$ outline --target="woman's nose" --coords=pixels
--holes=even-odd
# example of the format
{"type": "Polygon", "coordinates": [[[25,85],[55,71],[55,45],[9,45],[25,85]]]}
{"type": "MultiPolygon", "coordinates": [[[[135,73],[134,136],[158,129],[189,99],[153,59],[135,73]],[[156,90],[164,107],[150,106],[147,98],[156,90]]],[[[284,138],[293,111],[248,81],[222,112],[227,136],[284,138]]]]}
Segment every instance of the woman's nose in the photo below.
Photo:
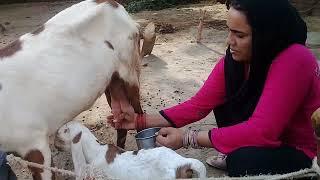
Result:
{"type": "Polygon", "coordinates": [[[235,43],[235,41],[233,37],[232,38],[232,34],[233,33],[229,32],[226,40],[227,45],[234,45],[235,43]]]}

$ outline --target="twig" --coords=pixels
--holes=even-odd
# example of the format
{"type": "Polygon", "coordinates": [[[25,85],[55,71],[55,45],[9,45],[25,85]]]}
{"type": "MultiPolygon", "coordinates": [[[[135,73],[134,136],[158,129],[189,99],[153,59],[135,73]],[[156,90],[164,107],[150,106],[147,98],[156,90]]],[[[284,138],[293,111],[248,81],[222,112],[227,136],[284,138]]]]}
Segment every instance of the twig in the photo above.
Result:
{"type": "Polygon", "coordinates": [[[201,42],[202,37],[202,33],[204,24],[204,20],[206,15],[206,10],[201,10],[200,8],[200,16],[199,20],[200,20],[198,27],[198,31],[197,38],[196,42],[199,43],[201,42]]]}

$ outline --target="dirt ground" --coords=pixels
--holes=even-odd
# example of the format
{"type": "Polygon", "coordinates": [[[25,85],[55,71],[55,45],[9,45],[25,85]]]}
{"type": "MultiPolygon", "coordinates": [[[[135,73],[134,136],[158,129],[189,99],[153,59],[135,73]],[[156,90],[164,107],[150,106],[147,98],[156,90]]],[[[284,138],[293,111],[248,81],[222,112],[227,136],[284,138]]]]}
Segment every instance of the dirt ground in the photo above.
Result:
{"type": "MultiPolygon", "coordinates": [[[[225,39],[227,35],[227,31],[225,23],[226,17],[226,9],[224,5],[210,1],[205,1],[199,4],[190,5],[158,11],[148,11],[137,13],[132,15],[135,20],[141,24],[144,25],[151,21],[155,22],[157,26],[158,34],[155,47],[152,55],[144,58],[142,62],[141,89],[141,101],[144,110],[149,113],[156,113],[163,108],[172,106],[188,99],[201,87],[214,66],[217,60],[224,55],[225,49],[225,39]],[[199,9],[204,9],[208,11],[204,30],[202,43],[198,45],[195,41],[199,19],[199,9]]],[[[5,5],[0,6],[0,23],[5,28],[2,33],[0,25],[0,48],[13,41],[21,35],[35,29],[57,13],[75,3],[75,1],[60,3],[36,3],[5,5]]],[[[111,143],[115,142],[115,130],[105,124],[106,116],[110,114],[110,110],[107,104],[105,96],[99,98],[93,107],[79,115],[76,120],[81,121],[89,127],[97,136],[99,140],[105,143],[111,143]]],[[[196,158],[205,163],[206,158],[217,153],[212,149],[180,149],[177,152],[184,156],[196,158]]],[[[72,161],[69,153],[61,152],[57,152],[53,147],[54,162],[58,168],[72,169],[72,161]]],[[[216,126],[214,117],[211,112],[206,118],[189,126],[197,129],[206,130],[216,126]]],[[[320,32],[320,17],[305,17],[310,32],[320,32]]],[[[127,139],[126,150],[132,150],[137,149],[134,137],[135,131],[130,131],[130,135],[127,139]]],[[[218,177],[224,175],[224,172],[207,166],[208,177],[218,177]]],[[[320,54],[320,50],[315,48],[314,52],[318,53],[318,59],[320,54]]]]}

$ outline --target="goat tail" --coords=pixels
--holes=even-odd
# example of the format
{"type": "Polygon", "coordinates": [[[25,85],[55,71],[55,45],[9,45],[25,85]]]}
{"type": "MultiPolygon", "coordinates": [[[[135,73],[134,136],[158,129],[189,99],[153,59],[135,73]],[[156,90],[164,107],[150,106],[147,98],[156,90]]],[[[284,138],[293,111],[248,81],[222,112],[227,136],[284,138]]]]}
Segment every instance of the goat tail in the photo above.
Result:
{"type": "Polygon", "coordinates": [[[199,179],[206,179],[206,168],[204,164],[200,161],[196,159],[192,159],[190,158],[189,160],[191,167],[192,170],[196,172],[199,179]]]}

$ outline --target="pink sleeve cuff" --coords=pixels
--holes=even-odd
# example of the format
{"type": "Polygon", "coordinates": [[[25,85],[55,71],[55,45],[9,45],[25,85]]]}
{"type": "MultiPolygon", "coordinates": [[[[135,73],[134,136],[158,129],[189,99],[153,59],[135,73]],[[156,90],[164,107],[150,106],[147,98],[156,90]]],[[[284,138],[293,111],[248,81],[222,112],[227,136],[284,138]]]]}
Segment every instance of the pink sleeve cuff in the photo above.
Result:
{"type": "Polygon", "coordinates": [[[177,128],[177,125],[165,114],[164,110],[160,110],[162,111],[159,111],[160,115],[166,119],[171,125],[173,127],[177,128]]]}

